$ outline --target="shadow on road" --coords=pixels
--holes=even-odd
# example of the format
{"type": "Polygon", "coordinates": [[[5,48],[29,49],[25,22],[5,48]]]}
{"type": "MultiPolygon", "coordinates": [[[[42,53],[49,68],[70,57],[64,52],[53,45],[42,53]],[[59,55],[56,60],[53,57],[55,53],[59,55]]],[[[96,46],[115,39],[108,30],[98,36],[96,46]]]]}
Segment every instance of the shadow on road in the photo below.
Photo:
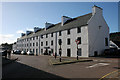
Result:
{"type": "MultiPolygon", "coordinates": [[[[24,80],[22,79],[27,80],[99,80],[99,78],[86,78],[88,77],[84,78],[72,78],[68,79],[51,73],[48,73],[48,72],[38,69],[35,68],[21,63],[15,61],[11,63],[3,66],[2,71],[2,80],[12,80],[10,79],[15,80],[24,80]]],[[[117,78],[113,78],[115,79],[111,79],[113,80],[119,80],[117,78]]],[[[11,61],[12,60],[6,59],[3,60],[11,61]]],[[[111,78],[105,78],[107,79],[103,79],[106,80],[110,79],[111,78]]],[[[64,70],[63,71],[64,73],[64,70]]]]}
{"type": "MultiPolygon", "coordinates": [[[[42,79],[56,80],[68,80],[68,79],[58,76],[54,74],[49,73],[42,70],[37,69],[33,67],[23,64],[20,63],[15,61],[15,62],[10,63],[12,64],[8,64],[4,66],[3,65],[2,72],[2,80],[10,80],[8,79],[16,80],[20,79],[21,80],[23,79],[28,80],[42,80],[40,79],[44,80],[42,79]]],[[[4,62],[10,62],[12,61],[8,59],[4,59],[4,62]]]]}
{"type": "Polygon", "coordinates": [[[97,59],[97,57],[100,58],[120,58],[120,56],[114,56],[110,55],[112,56],[96,56],[97,59]]]}

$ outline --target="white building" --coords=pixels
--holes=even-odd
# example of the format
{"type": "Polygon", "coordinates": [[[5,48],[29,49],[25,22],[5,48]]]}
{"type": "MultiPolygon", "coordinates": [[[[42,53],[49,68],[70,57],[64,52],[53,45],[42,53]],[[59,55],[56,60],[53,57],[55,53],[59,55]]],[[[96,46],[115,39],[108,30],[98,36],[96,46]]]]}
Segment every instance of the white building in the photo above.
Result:
{"type": "Polygon", "coordinates": [[[75,41],[77,39],[81,40],[78,46],[78,53],[79,57],[86,57],[98,55],[102,54],[104,50],[109,48],[109,28],[103,16],[103,9],[99,7],[95,6],[93,6],[92,9],[92,13],[91,13],[81,16],[75,18],[65,17],[67,16],[62,16],[61,21],[61,23],[55,24],[47,23],[46,21],[45,26],[46,27],[42,29],[40,28],[34,28],[34,32],[31,32],[27,31],[26,34],[23,35],[19,38],[18,39],[16,45],[18,50],[31,51],[33,51],[35,55],[36,54],[40,55],[43,54],[46,50],[46,53],[57,53],[59,56],[59,51],[60,47],[58,43],[58,40],[61,39],[62,43],[61,48],[62,52],[62,56],[76,57],[77,55],[77,45],[75,41]]]}

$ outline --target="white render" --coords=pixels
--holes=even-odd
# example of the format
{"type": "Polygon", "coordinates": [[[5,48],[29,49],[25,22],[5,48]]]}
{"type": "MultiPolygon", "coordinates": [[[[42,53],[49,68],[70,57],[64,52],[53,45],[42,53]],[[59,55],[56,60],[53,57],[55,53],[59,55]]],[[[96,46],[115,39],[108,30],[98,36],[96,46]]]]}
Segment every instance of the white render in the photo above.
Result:
{"type": "MultiPolygon", "coordinates": [[[[52,55],[56,53],[58,54],[56,55],[59,55],[59,51],[60,47],[58,43],[58,40],[61,39],[62,41],[62,46],[61,44],[62,52],[62,56],[67,56],[67,49],[70,49],[71,51],[70,57],[76,57],[77,55],[77,45],[75,41],[78,37],[81,37],[81,44],[78,45],[79,50],[81,47],[81,56],[78,57],[84,57],[95,56],[95,52],[98,55],[102,54],[104,50],[109,48],[109,32],[109,28],[102,14],[103,14],[103,12],[102,8],[95,6],[93,6],[92,11],[92,16],[87,23],[87,25],[81,26],[81,32],[79,33],[77,33],[77,28],[72,28],[70,29],[70,33],[68,36],[67,31],[68,30],[61,30],[61,36],[59,36],[59,31],[55,32],[53,32],[53,37],[51,37],[51,33],[47,33],[48,37],[46,39],[46,34],[43,34],[43,38],[41,38],[41,33],[40,35],[36,35],[38,36],[38,39],[36,39],[36,36],[33,36],[28,37],[29,40],[27,42],[27,38],[23,38],[19,38],[17,42],[17,47],[18,50],[30,51],[31,50],[32,52],[34,48],[34,54],[43,55],[43,53],[44,53],[46,49],[44,48],[46,47],[50,47],[46,50],[51,51],[52,48],[53,50],[53,51],[52,55]],[[106,47],[105,43],[106,45],[105,41],[105,38],[107,38],[108,40],[108,44],[106,47]],[[67,39],[70,38],[70,45],[67,45],[67,39]],[[30,38],[32,38],[35,37],[35,40],[30,40],[30,38]],[[30,42],[33,45],[34,42],[34,46],[30,46],[30,42]],[[53,45],[51,45],[51,41],[53,41],[53,45]],[[43,42],[43,46],[41,46],[41,42],[43,42]],[[36,46],[36,41],[38,44],[38,46],[36,46]],[[48,44],[47,46],[46,44],[46,40],[48,44]],[[37,48],[38,52],[37,54],[36,50],[37,48]],[[43,52],[40,51],[43,49],[43,52]],[[28,44],[28,46],[24,46],[26,45],[28,44]],[[20,46],[18,46],[18,45],[22,45],[20,46]]],[[[64,26],[63,17],[62,20],[61,26],[64,26]]],[[[35,34],[34,32],[33,34],[35,34]]]]}

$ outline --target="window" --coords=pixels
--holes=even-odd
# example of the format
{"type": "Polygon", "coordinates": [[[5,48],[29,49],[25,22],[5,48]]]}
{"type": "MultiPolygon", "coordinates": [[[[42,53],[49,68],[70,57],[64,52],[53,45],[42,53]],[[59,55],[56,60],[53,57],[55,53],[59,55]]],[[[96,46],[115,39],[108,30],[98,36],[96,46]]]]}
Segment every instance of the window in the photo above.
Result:
{"type": "Polygon", "coordinates": [[[80,51],[82,51],[80,47],[77,52],[77,55],[80,56],[81,56],[82,52],[80,51]]]}
{"type": "Polygon", "coordinates": [[[51,49],[51,53],[53,53],[53,49],[51,49]]]}
{"type": "Polygon", "coordinates": [[[33,41],[35,39],[33,36],[33,41]]]}
{"type": "Polygon", "coordinates": [[[43,49],[41,49],[41,53],[43,53],[43,49]]]}
{"type": "Polygon", "coordinates": [[[41,35],[41,38],[43,38],[43,35],[41,35]]]}
{"type": "Polygon", "coordinates": [[[51,37],[53,37],[53,33],[51,33],[51,37]]]}
{"type": "Polygon", "coordinates": [[[67,45],[70,45],[70,38],[68,38],[67,41],[67,45]]]}
{"type": "Polygon", "coordinates": [[[60,39],[58,39],[58,44],[61,45],[62,45],[62,40],[60,39]]]}
{"type": "Polygon", "coordinates": [[[38,38],[38,36],[36,36],[36,41],[38,38]]]}
{"type": "Polygon", "coordinates": [[[59,31],[59,36],[61,36],[61,31],[59,31]]]}
{"type": "Polygon", "coordinates": [[[43,46],[43,42],[41,42],[41,46],[43,46]]]}
{"type": "Polygon", "coordinates": [[[78,44],[82,44],[81,43],[81,37],[79,37],[76,39],[80,41],[78,44]]]}
{"type": "Polygon", "coordinates": [[[70,33],[70,29],[68,29],[67,32],[68,36],[70,33]]]}
{"type": "Polygon", "coordinates": [[[28,42],[28,37],[27,40],[28,42]]]}
{"type": "Polygon", "coordinates": [[[34,42],[33,45],[34,47],[34,42]]]}
{"type": "Polygon", "coordinates": [[[38,49],[36,49],[36,55],[38,55],[38,49]]]}
{"type": "Polygon", "coordinates": [[[108,46],[108,38],[105,38],[105,46],[108,46]]]}
{"type": "Polygon", "coordinates": [[[27,46],[28,48],[28,43],[27,46]]]}
{"type": "Polygon", "coordinates": [[[33,55],[34,53],[34,48],[33,50],[33,55]]]}
{"type": "Polygon", "coordinates": [[[48,38],[48,34],[46,34],[46,38],[48,38]]]}
{"type": "Polygon", "coordinates": [[[53,39],[51,42],[51,45],[53,45],[53,39]]]}
{"type": "Polygon", "coordinates": [[[30,39],[31,41],[31,38],[30,39]]]}
{"type": "Polygon", "coordinates": [[[48,45],[48,41],[46,41],[46,47],[48,45]]]}
{"type": "Polygon", "coordinates": [[[99,28],[100,30],[102,26],[99,26],[99,28]]]}
{"type": "Polygon", "coordinates": [[[31,42],[30,45],[31,47],[31,42]]]}
{"type": "Polygon", "coordinates": [[[38,46],[38,42],[36,42],[36,46],[38,46]]]}
{"type": "Polygon", "coordinates": [[[81,33],[81,27],[78,27],[77,29],[77,33],[81,33]]]}

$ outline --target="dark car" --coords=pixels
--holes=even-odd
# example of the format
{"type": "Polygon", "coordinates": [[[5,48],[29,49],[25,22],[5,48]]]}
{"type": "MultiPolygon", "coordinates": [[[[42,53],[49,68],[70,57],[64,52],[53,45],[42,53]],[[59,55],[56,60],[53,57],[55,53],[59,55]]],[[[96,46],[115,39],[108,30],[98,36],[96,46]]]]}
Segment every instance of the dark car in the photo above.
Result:
{"type": "Polygon", "coordinates": [[[5,51],[0,52],[2,53],[2,56],[6,56],[7,54],[7,52],[5,51]]]}
{"type": "Polygon", "coordinates": [[[17,50],[13,53],[16,54],[21,54],[21,51],[19,50],[17,50]]]}
{"type": "Polygon", "coordinates": [[[109,49],[105,49],[104,51],[104,55],[116,55],[118,51],[119,50],[115,48],[111,48],[109,49]]]}

